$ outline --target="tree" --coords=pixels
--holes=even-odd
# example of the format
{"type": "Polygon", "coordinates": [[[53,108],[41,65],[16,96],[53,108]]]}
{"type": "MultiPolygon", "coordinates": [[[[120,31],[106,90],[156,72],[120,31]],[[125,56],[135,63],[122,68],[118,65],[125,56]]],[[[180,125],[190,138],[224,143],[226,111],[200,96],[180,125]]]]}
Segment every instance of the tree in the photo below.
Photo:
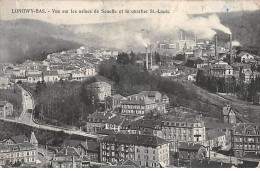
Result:
{"type": "Polygon", "coordinates": [[[119,53],[117,59],[117,61],[118,63],[126,65],[127,64],[130,62],[129,55],[127,53],[121,52],[123,53],[119,53]]]}
{"type": "Polygon", "coordinates": [[[159,53],[155,51],[155,63],[157,64],[161,62],[159,53]]]}
{"type": "Polygon", "coordinates": [[[137,60],[137,55],[132,51],[131,50],[130,57],[131,64],[135,64],[135,63],[137,60]]]}

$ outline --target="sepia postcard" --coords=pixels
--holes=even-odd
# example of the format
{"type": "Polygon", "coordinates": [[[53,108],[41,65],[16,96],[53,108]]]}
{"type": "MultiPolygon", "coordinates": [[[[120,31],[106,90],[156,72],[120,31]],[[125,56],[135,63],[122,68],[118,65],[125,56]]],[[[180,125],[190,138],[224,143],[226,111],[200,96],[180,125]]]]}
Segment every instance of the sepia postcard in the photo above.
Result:
{"type": "Polygon", "coordinates": [[[0,0],[0,168],[140,168],[260,168],[260,1],[238,0],[217,0],[185,1],[171,0],[167,1],[157,0],[97,0],[0,0]]]}

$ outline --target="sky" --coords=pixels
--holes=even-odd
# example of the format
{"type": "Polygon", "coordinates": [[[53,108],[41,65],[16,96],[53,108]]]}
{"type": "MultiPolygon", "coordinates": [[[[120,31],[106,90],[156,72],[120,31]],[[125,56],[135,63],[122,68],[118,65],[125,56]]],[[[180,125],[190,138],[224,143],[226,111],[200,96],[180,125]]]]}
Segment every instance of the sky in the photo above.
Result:
{"type": "Polygon", "coordinates": [[[258,0],[252,1],[246,1],[248,0],[240,1],[161,1],[163,0],[137,1],[124,0],[122,1],[115,0],[105,1],[80,1],[58,0],[11,0],[2,0],[0,9],[1,15],[1,20],[11,20],[23,18],[29,19],[33,19],[45,21],[56,24],[86,24],[91,23],[114,22],[122,20],[131,19],[145,18],[166,19],[170,17],[175,13],[196,14],[207,13],[224,12],[259,10],[260,4],[258,0]],[[52,9],[65,10],[92,10],[92,12],[97,8],[101,13],[101,9],[110,10],[117,10],[116,14],[95,13],[89,14],[84,13],[84,14],[61,13],[57,14],[52,13],[52,9]],[[136,14],[130,13],[134,10],[148,10],[152,9],[169,10],[170,13],[164,14],[136,14]],[[51,12],[40,14],[12,13],[12,9],[14,11],[18,9],[44,9],[51,12]],[[119,10],[124,10],[126,9],[130,10],[129,14],[124,13],[119,15],[119,10]]]}

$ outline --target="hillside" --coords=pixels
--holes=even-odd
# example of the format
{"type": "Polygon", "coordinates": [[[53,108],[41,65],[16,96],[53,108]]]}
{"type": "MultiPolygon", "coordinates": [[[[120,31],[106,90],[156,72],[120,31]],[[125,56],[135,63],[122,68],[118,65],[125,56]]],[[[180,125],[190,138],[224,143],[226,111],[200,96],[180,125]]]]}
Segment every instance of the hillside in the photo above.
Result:
{"type": "MultiPolygon", "coordinates": [[[[142,42],[147,38],[152,42],[162,41],[166,39],[173,41],[177,40],[179,35],[175,30],[162,28],[158,29],[153,21],[146,19],[133,19],[109,23],[82,24],[74,25],[57,25],[41,21],[28,19],[18,19],[20,20],[4,21],[0,21],[0,35],[1,39],[0,44],[0,62],[22,62],[26,59],[41,60],[45,58],[48,53],[79,47],[82,44],[94,47],[102,47],[115,48],[127,51],[132,50],[137,52],[140,51],[144,51],[144,46],[142,42]]],[[[256,11],[252,11],[217,13],[222,24],[230,28],[233,36],[233,40],[239,41],[241,45],[248,46],[254,54],[260,54],[260,22],[260,10],[256,11]]],[[[229,36],[223,32],[217,31],[218,35],[219,43],[225,45],[229,40],[229,36]]],[[[204,17],[211,14],[193,15],[191,17],[204,17]]]]}
{"type": "Polygon", "coordinates": [[[47,54],[68,49],[76,48],[80,46],[80,44],[70,40],[74,34],[73,32],[60,26],[48,23],[35,20],[19,19],[20,20],[5,21],[1,21],[0,26],[0,35],[1,39],[0,44],[0,62],[11,62],[15,63],[16,62],[20,63],[28,59],[37,60],[41,60],[45,59],[47,54]]]}

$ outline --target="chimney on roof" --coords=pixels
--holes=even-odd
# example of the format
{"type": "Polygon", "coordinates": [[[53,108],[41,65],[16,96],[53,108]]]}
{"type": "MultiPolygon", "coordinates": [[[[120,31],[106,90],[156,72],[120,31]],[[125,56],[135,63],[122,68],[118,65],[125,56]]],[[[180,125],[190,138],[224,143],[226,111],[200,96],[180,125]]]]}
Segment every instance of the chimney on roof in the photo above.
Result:
{"type": "Polygon", "coordinates": [[[146,48],[146,69],[148,70],[149,67],[148,62],[148,47],[144,47],[146,48]]]}
{"type": "Polygon", "coordinates": [[[230,63],[231,65],[234,61],[232,53],[232,34],[228,35],[230,36],[230,48],[229,46],[230,52],[230,63]]]}
{"type": "Polygon", "coordinates": [[[215,57],[217,60],[218,62],[218,58],[217,45],[217,34],[215,34],[215,57]]]}
{"type": "Polygon", "coordinates": [[[65,155],[67,155],[67,146],[65,149],[65,155]]]}
{"type": "Polygon", "coordinates": [[[150,53],[151,63],[150,61],[151,64],[150,64],[152,68],[152,45],[151,43],[150,46],[150,53]]]}

